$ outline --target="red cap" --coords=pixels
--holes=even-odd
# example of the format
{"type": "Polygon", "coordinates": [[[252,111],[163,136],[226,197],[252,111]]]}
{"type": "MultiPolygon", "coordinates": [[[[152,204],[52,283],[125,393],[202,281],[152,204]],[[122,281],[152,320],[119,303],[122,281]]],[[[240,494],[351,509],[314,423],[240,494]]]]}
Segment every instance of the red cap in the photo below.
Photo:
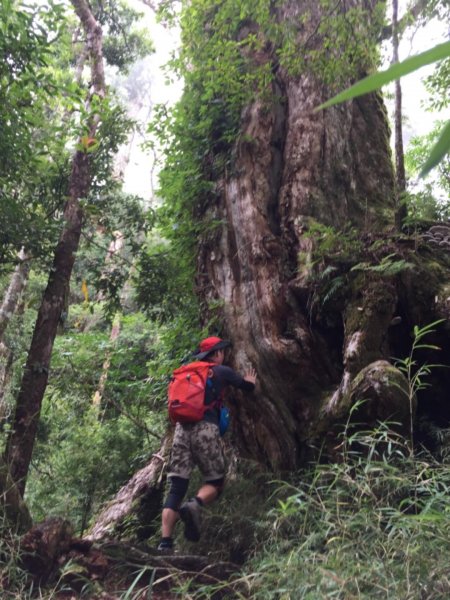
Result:
{"type": "Polygon", "coordinates": [[[199,348],[195,356],[199,359],[205,358],[209,354],[214,351],[222,349],[231,346],[231,342],[227,341],[215,336],[211,336],[202,340],[199,345],[199,348]]]}
{"type": "Polygon", "coordinates": [[[204,339],[200,342],[199,347],[201,352],[210,351],[218,344],[219,344],[224,341],[221,338],[212,336],[204,339]]]}

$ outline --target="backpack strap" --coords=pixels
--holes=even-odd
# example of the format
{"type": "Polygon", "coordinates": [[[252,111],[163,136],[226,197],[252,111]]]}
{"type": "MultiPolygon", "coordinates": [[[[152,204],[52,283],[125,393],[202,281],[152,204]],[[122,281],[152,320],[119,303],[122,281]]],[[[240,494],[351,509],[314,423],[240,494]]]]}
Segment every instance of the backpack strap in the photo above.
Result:
{"type": "MultiPolygon", "coordinates": [[[[208,410],[216,408],[220,409],[222,407],[223,403],[224,390],[222,389],[220,392],[218,397],[214,399],[211,403],[206,405],[208,410]]],[[[210,363],[212,364],[210,371],[210,374],[208,371],[208,376],[206,384],[206,390],[214,385],[212,380],[214,379],[214,373],[213,369],[214,363],[210,363]]]]}

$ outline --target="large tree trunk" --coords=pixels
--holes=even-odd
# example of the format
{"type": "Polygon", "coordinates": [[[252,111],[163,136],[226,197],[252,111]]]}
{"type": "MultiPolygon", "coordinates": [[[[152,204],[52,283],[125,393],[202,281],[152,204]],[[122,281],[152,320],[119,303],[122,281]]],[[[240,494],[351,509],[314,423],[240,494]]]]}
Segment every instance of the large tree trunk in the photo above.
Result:
{"type": "MultiPolygon", "coordinates": [[[[333,425],[347,422],[351,407],[358,405],[358,420],[370,425],[387,418],[403,421],[408,429],[410,414],[416,407],[408,404],[408,381],[389,361],[391,337],[409,341],[412,325],[430,316],[437,280],[425,270],[403,274],[401,279],[377,276],[374,272],[362,273],[344,298],[328,312],[314,309],[315,278],[318,274],[312,262],[316,239],[306,235],[315,221],[340,230],[350,221],[359,236],[385,243],[381,233],[394,227],[395,181],[389,145],[389,130],[383,102],[377,93],[320,114],[313,110],[330,95],[320,81],[307,73],[295,78],[274,66],[273,96],[280,100],[270,107],[257,100],[243,111],[240,141],[233,148],[233,173],[216,182],[216,191],[202,216],[207,222],[223,223],[222,227],[204,234],[199,243],[197,284],[200,295],[215,306],[222,305],[225,333],[233,340],[233,365],[243,373],[251,363],[258,369],[259,382],[255,393],[241,398],[232,406],[235,438],[242,452],[274,468],[295,468],[305,457],[311,444],[334,441],[333,425]],[[421,279],[429,288],[412,308],[407,297],[415,296],[421,279]]],[[[93,540],[124,534],[124,525],[151,500],[147,524],[156,515],[162,492],[161,475],[168,442],[167,438],[160,453],[125,485],[100,516],[87,537],[93,540]]],[[[298,2],[282,11],[282,17],[296,23],[298,2]]],[[[317,21],[301,34],[310,42],[317,21]]],[[[449,309],[442,294],[441,316],[449,309]]],[[[394,242],[386,240],[388,251],[394,242]]],[[[313,14],[318,7],[310,2],[313,14]]],[[[150,532],[142,528],[143,538],[150,532]]],[[[436,246],[440,243],[430,234],[436,246]]]]}
{"type": "MultiPolygon", "coordinates": [[[[197,287],[206,304],[222,301],[225,331],[233,343],[234,366],[243,373],[251,363],[259,374],[259,386],[253,399],[241,398],[233,410],[236,435],[242,451],[277,468],[293,468],[301,462],[310,445],[321,441],[333,424],[348,415],[349,408],[361,395],[372,398],[365,417],[370,420],[391,418],[408,424],[411,406],[407,406],[404,377],[385,360],[391,357],[387,332],[399,307],[398,281],[367,273],[339,308],[319,318],[313,308],[315,281],[319,274],[312,260],[318,236],[307,235],[314,223],[331,226],[341,233],[349,222],[358,232],[357,238],[373,237],[394,227],[395,180],[389,145],[389,131],[385,109],[380,94],[370,94],[319,113],[313,110],[332,95],[317,76],[307,71],[295,77],[274,65],[273,96],[281,100],[268,106],[257,100],[243,110],[240,140],[234,148],[233,174],[224,174],[203,217],[225,224],[213,237],[209,232],[199,242],[197,287]],[[392,404],[381,401],[386,389],[377,382],[388,377],[393,368],[392,404]],[[369,381],[363,386],[357,376],[362,372],[369,381]]],[[[317,35],[320,5],[314,2],[287,2],[280,11],[280,20],[296,23],[309,11],[312,17],[299,32],[300,46],[318,47],[322,41],[317,35]]],[[[347,1],[340,10],[347,10],[360,3],[347,1]]],[[[404,325],[413,327],[408,315],[404,325]]],[[[431,292],[425,301],[433,303],[431,292]]]]}
{"type": "MultiPolygon", "coordinates": [[[[64,226],[55,253],[49,279],[38,314],[18,397],[12,431],[7,443],[6,460],[10,467],[11,475],[23,495],[34,444],[42,401],[47,384],[51,355],[66,292],[68,287],[82,228],[83,213],[79,200],[87,196],[91,180],[89,155],[84,148],[74,154],[69,185],[69,197],[64,210],[64,226]]],[[[73,4],[87,35],[91,61],[93,95],[103,99],[105,93],[105,87],[102,54],[102,29],[95,20],[85,0],[73,0],[73,4]]],[[[95,138],[98,122],[98,115],[92,115],[88,127],[88,138],[95,138]]]]}

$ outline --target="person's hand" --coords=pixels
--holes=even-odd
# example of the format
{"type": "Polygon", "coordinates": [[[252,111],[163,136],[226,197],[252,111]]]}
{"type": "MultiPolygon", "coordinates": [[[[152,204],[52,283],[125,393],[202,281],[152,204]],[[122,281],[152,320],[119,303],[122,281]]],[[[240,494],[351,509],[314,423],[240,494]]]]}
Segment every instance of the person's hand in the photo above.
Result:
{"type": "Polygon", "coordinates": [[[245,380],[254,384],[256,383],[256,379],[257,375],[255,370],[252,368],[247,372],[245,373],[244,378],[245,380]]]}

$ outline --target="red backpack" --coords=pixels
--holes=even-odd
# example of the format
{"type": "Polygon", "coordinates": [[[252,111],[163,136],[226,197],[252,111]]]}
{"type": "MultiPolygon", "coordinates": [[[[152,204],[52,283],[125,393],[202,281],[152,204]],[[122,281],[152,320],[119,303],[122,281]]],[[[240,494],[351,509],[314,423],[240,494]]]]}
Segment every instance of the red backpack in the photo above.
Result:
{"type": "Polygon", "coordinates": [[[211,405],[206,406],[204,403],[207,378],[212,376],[212,363],[200,361],[196,361],[176,369],[173,373],[171,381],[168,387],[168,401],[169,417],[172,423],[180,422],[184,423],[197,422],[202,420],[206,409],[210,409],[211,405]]]}

